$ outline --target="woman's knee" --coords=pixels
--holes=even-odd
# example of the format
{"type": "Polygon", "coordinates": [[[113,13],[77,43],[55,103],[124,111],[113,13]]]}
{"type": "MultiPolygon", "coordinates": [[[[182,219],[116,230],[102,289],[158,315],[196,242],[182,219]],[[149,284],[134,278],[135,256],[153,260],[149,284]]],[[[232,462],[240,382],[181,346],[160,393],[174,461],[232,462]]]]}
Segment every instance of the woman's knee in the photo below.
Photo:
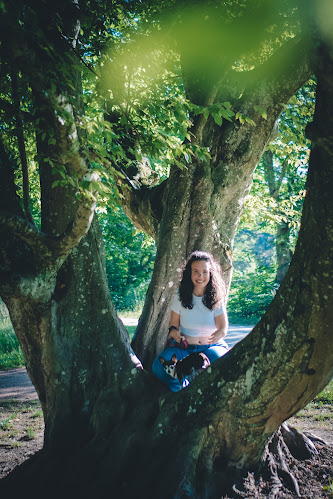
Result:
{"type": "Polygon", "coordinates": [[[213,362],[224,355],[228,352],[228,349],[222,346],[215,345],[210,347],[204,352],[207,356],[212,364],[212,362],[213,362]]]}

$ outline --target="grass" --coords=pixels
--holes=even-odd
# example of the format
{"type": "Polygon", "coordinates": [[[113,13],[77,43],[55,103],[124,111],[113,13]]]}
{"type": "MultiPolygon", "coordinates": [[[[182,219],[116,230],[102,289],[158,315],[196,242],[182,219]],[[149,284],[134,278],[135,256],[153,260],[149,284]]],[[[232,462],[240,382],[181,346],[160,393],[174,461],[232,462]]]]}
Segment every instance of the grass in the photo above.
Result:
{"type": "Polygon", "coordinates": [[[26,432],[25,438],[28,440],[32,440],[36,438],[36,436],[35,432],[33,428],[28,428],[27,427],[26,432]]]}
{"type": "Polygon", "coordinates": [[[327,407],[332,409],[333,405],[333,380],[331,380],[329,384],[325,387],[323,391],[318,394],[306,407],[312,406],[311,407],[311,408],[318,409],[323,409],[327,407]]]}
{"type": "Polygon", "coordinates": [[[333,404],[333,379],[324,389],[320,394],[319,393],[315,399],[318,402],[316,403],[327,404],[333,404]]]}
{"type": "Polygon", "coordinates": [[[302,432],[314,425],[316,428],[320,428],[329,432],[332,432],[333,416],[333,379],[309,404],[292,417],[289,421],[291,425],[296,424],[302,432]]]}
{"type": "Polygon", "coordinates": [[[133,338],[134,334],[136,330],[136,326],[126,326],[126,328],[129,334],[131,341],[133,338]]]}
{"type": "Polygon", "coordinates": [[[3,432],[4,431],[10,430],[12,423],[11,418],[7,418],[0,421],[0,428],[3,432]]]}
{"type": "Polygon", "coordinates": [[[16,336],[11,324],[9,318],[4,318],[0,316],[0,369],[5,370],[17,367],[24,367],[24,360],[23,355],[21,350],[16,336]]]}
{"type": "Polygon", "coordinates": [[[33,441],[43,430],[44,425],[43,416],[39,400],[33,400],[28,402],[24,402],[12,400],[2,400],[0,404],[0,446],[3,446],[7,448],[19,447],[23,441],[33,441]]]}
{"type": "Polygon", "coordinates": [[[329,492],[331,497],[333,497],[333,480],[329,480],[329,484],[328,486],[324,486],[323,489],[325,491],[329,492]]]}
{"type": "Polygon", "coordinates": [[[122,318],[128,318],[139,319],[140,316],[142,311],[141,309],[137,310],[133,310],[125,311],[122,310],[118,312],[118,315],[122,318]]]}

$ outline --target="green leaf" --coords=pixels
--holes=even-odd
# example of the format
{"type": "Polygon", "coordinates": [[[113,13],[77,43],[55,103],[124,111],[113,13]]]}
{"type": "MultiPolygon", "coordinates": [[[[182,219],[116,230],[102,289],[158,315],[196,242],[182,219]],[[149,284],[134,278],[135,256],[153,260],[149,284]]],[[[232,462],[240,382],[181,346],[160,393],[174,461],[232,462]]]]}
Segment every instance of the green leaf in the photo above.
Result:
{"type": "Polygon", "coordinates": [[[206,108],[202,108],[202,114],[204,115],[205,119],[208,119],[209,115],[209,110],[206,108]]]}
{"type": "Polygon", "coordinates": [[[228,120],[228,121],[232,121],[231,117],[235,116],[235,114],[232,110],[228,108],[229,109],[223,109],[222,107],[221,111],[222,117],[228,120]]]}
{"type": "Polygon", "coordinates": [[[246,122],[254,126],[256,126],[256,123],[250,118],[246,116],[245,119],[246,122]]]}
{"type": "Polygon", "coordinates": [[[185,165],[179,161],[175,159],[175,163],[182,171],[185,167],[185,165]]]}
{"type": "Polygon", "coordinates": [[[255,105],[254,108],[254,110],[258,112],[264,119],[267,119],[267,111],[263,108],[259,106],[255,105]]]}
{"type": "Polygon", "coordinates": [[[223,121],[221,116],[220,115],[216,113],[212,113],[213,118],[217,125],[221,126],[223,121]]]}

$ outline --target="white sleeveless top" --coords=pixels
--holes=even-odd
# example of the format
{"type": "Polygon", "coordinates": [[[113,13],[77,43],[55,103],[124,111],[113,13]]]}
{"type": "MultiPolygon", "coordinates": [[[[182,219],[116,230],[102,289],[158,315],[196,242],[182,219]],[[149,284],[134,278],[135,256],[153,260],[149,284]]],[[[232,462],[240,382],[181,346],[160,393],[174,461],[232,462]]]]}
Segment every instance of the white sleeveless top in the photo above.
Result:
{"type": "Polygon", "coordinates": [[[181,303],[179,297],[179,292],[177,292],[174,297],[173,301],[171,305],[171,310],[180,315],[180,329],[183,334],[192,337],[210,337],[216,330],[215,317],[224,314],[225,310],[223,306],[212,310],[208,309],[203,303],[202,298],[192,295],[193,299],[193,309],[186,309],[181,303]]]}

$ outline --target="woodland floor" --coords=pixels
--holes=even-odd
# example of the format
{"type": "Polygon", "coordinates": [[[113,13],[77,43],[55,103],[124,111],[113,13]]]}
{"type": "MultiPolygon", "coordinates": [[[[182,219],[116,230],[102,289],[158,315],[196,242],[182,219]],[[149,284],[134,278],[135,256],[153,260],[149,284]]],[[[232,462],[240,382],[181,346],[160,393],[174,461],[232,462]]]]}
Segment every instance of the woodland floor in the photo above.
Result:
{"type": "MultiPolygon", "coordinates": [[[[289,456],[289,467],[299,483],[301,497],[312,499],[322,498],[333,499],[333,493],[333,407],[329,404],[318,404],[312,403],[295,417],[291,418],[288,422],[289,426],[294,426],[302,431],[310,432],[326,441],[328,445],[318,442],[314,442],[319,453],[313,461],[299,461],[289,456]]],[[[13,400],[0,400],[0,478],[4,477],[18,465],[42,448],[43,442],[43,418],[41,408],[38,400],[21,401],[13,400]]],[[[244,483],[243,492],[232,497],[262,498],[268,497],[266,477],[249,474],[244,483]]],[[[294,493],[290,493],[287,489],[281,489],[278,494],[277,498],[294,498],[298,496],[294,493]]]]}

